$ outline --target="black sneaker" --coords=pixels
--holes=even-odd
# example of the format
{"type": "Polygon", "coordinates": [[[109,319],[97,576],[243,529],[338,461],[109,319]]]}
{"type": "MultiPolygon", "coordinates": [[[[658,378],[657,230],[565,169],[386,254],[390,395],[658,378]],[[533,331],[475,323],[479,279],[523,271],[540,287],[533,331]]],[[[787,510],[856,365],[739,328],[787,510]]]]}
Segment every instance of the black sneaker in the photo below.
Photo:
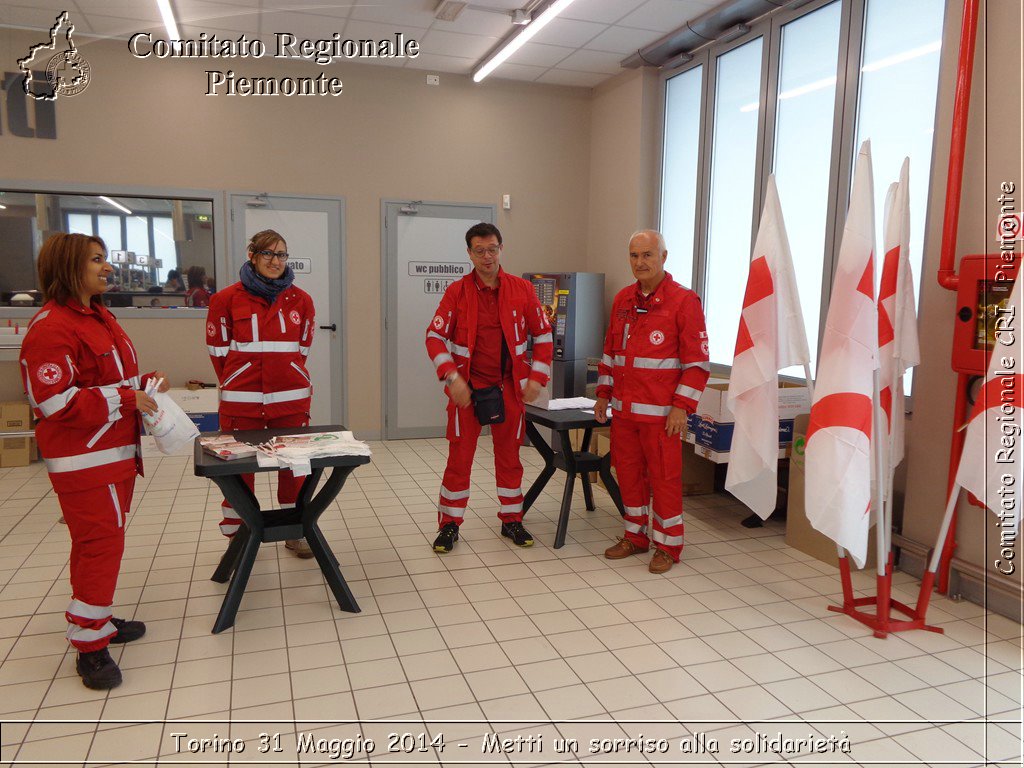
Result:
{"type": "Polygon", "coordinates": [[[109,650],[105,647],[97,651],[79,653],[76,664],[77,671],[81,675],[84,685],[90,689],[101,690],[114,688],[122,683],[122,674],[116,662],[110,657],[109,650]]]}
{"type": "Polygon", "coordinates": [[[520,521],[503,523],[501,527],[501,535],[508,538],[512,539],[517,546],[524,547],[529,547],[533,545],[534,541],[532,535],[528,532],[520,521]]]}
{"type": "Polygon", "coordinates": [[[438,535],[433,544],[434,551],[440,553],[447,553],[452,551],[454,544],[459,538],[459,531],[458,524],[454,522],[449,522],[441,528],[438,535]]]}
{"type": "Polygon", "coordinates": [[[117,644],[130,642],[138,639],[145,635],[146,627],[144,623],[140,621],[134,621],[117,618],[111,618],[110,621],[117,630],[117,634],[111,638],[109,642],[117,644]]]}

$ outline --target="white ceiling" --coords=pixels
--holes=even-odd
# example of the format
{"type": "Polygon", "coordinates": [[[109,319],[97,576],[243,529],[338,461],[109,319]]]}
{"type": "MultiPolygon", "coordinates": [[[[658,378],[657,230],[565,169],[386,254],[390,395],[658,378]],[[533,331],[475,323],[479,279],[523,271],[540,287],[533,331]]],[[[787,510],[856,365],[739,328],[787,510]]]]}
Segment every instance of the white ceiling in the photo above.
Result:
{"type": "MultiPolygon", "coordinates": [[[[201,32],[236,38],[243,33],[272,44],[274,33],[291,32],[301,39],[323,39],[339,32],[341,39],[389,38],[399,31],[419,41],[422,50],[418,58],[397,61],[365,60],[378,65],[399,66],[439,73],[469,74],[482,57],[514,28],[506,11],[527,6],[529,0],[472,0],[454,23],[434,18],[437,0],[174,0],[181,37],[194,38],[201,32]]],[[[619,61],[719,4],[722,0],[577,0],[505,63],[491,77],[565,85],[592,87],[620,72],[619,61]]],[[[60,12],[67,9],[78,35],[122,39],[141,31],[153,31],[157,37],[166,37],[155,0],[0,0],[0,26],[48,30],[60,12]]]]}

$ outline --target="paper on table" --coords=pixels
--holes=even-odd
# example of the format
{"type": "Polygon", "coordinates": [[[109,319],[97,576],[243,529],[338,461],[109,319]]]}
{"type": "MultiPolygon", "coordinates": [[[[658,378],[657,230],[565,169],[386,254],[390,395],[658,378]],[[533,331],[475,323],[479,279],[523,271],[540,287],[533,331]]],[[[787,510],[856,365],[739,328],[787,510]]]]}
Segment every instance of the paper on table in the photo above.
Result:
{"type": "Polygon", "coordinates": [[[588,409],[592,409],[596,403],[596,400],[584,397],[575,397],[573,398],[563,398],[553,399],[548,402],[545,407],[549,410],[588,409]]]}

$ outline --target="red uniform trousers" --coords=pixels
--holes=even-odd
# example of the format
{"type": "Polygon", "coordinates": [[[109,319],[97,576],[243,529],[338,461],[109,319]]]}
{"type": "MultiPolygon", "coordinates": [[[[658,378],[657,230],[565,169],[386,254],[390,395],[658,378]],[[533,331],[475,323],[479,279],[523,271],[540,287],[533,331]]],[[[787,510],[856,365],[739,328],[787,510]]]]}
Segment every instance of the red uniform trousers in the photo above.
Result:
{"type": "Polygon", "coordinates": [[[682,456],[679,436],[667,436],[664,422],[645,422],[630,420],[616,414],[611,421],[611,452],[625,512],[625,538],[641,548],[647,548],[652,539],[657,549],[663,550],[677,563],[683,547],[682,488],[681,482],[682,456]],[[653,533],[649,538],[647,534],[649,502],[653,491],[653,533]]]}
{"type": "MultiPolygon", "coordinates": [[[[491,425],[493,445],[497,496],[499,507],[498,516],[503,523],[521,521],[523,517],[523,495],[521,487],[523,469],[519,454],[524,428],[524,410],[517,400],[511,379],[507,379],[503,388],[505,411],[504,423],[491,425]]],[[[472,465],[481,428],[472,406],[457,408],[449,402],[449,455],[441,486],[438,510],[440,528],[451,521],[461,526],[470,495],[470,482],[472,465]]]]}
{"type": "Polygon", "coordinates": [[[82,491],[57,493],[58,500],[71,537],[70,576],[72,599],[66,612],[68,624],[67,638],[79,652],[95,651],[106,647],[117,631],[110,621],[112,604],[124,548],[124,526],[131,502],[135,481],[133,476],[119,482],[82,491]]]}
{"type": "MultiPolygon", "coordinates": [[[[309,417],[307,413],[297,413],[270,419],[220,415],[220,428],[221,432],[294,427],[304,427],[308,425],[309,417]]],[[[284,506],[294,505],[305,478],[295,478],[290,470],[281,470],[278,476],[278,488],[277,497],[280,504],[284,506]]],[[[234,513],[230,504],[225,500],[221,503],[223,519],[220,524],[221,533],[230,538],[237,532],[242,522],[234,513]]],[[[242,477],[250,489],[254,490],[254,474],[243,474],[242,477]]]]}

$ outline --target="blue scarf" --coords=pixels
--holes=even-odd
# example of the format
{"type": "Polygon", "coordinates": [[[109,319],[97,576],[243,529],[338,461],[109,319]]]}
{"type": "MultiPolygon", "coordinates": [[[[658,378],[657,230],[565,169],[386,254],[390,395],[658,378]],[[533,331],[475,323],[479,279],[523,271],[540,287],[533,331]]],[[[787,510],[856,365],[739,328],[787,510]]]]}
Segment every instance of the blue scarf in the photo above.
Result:
{"type": "Polygon", "coordinates": [[[280,278],[275,279],[267,278],[259,274],[250,262],[246,260],[240,271],[240,278],[244,288],[253,295],[266,299],[272,305],[279,294],[291,286],[295,278],[294,273],[290,265],[286,267],[285,271],[280,278]]]}

